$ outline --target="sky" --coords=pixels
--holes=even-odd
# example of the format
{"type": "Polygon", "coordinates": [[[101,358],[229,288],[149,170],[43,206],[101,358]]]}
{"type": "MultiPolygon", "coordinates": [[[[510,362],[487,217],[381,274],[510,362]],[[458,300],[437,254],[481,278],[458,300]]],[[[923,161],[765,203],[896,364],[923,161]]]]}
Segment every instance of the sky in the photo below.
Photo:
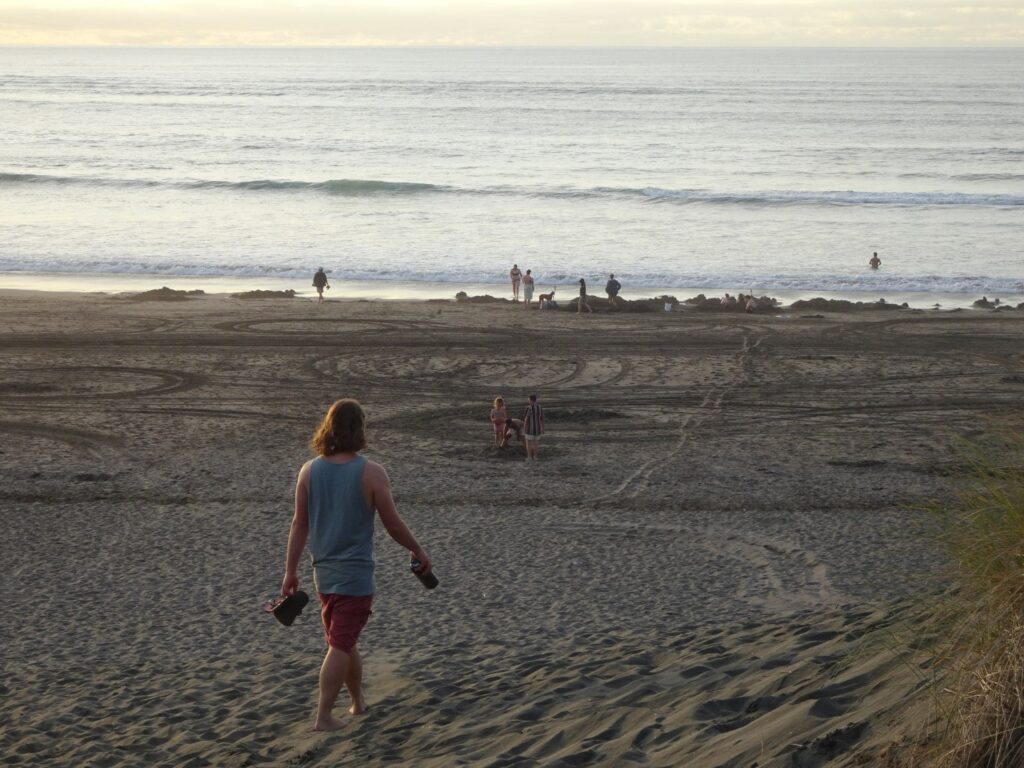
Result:
{"type": "Polygon", "coordinates": [[[0,0],[0,45],[378,45],[737,46],[1024,46],[1024,0],[719,0],[245,0],[0,0]]]}

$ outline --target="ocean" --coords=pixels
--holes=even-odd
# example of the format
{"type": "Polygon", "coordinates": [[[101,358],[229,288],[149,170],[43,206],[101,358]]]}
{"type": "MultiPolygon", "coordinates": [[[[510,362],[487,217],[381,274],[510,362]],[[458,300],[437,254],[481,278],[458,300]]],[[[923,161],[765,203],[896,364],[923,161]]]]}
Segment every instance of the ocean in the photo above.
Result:
{"type": "Polygon", "coordinates": [[[596,291],[612,271],[630,292],[715,293],[724,290],[789,295],[847,295],[867,299],[913,295],[964,303],[983,295],[1024,302],[1024,49],[628,49],[338,48],[269,49],[0,48],[0,285],[27,287],[192,284],[308,287],[314,268],[326,267],[339,296],[362,285],[449,295],[466,286],[504,286],[512,263],[532,270],[541,289],[586,278],[596,291]],[[866,264],[876,250],[884,263],[875,273],[866,264]]]}

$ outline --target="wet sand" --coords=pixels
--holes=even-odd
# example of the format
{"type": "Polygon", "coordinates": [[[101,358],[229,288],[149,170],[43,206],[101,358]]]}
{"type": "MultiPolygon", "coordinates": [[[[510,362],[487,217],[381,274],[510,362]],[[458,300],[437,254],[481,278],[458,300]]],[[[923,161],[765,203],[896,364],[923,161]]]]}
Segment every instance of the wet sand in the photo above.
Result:
{"type": "Polygon", "coordinates": [[[892,742],[913,731],[923,702],[923,677],[892,654],[892,632],[917,620],[908,600],[938,588],[945,564],[916,505],[943,492],[954,460],[950,442],[1019,407],[1024,393],[1023,312],[895,312],[821,316],[672,313],[590,316],[442,302],[239,300],[210,296],[177,303],[134,303],[108,296],[3,292],[0,298],[0,500],[6,603],[1,625],[0,756],[9,765],[583,765],[728,766],[885,764],[892,742]],[[442,588],[427,593],[406,570],[406,555],[382,533],[378,538],[378,600],[362,640],[371,712],[333,735],[309,733],[322,636],[313,610],[285,629],[259,611],[280,583],[295,473],[306,457],[308,437],[328,404],[341,395],[359,397],[370,415],[368,456],[389,468],[401,512],[433,555],[442,588]],[[538,394],[549,424],[538,465],[490,447],[489,400],[501,393],[517,412],[532,391],[538,394]]]}

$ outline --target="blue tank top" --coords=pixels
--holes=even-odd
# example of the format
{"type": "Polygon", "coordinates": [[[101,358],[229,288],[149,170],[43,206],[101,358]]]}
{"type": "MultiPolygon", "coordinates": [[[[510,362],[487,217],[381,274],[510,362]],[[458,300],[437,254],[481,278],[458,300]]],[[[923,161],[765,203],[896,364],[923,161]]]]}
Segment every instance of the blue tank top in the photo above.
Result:
{"type": "Polygon", "coordinates": [[[316,590],[321,593],[359,596],[375,593],[374,570],[375,560],[373,543],[374,517],[364,498],[362,480],[366,459],[360,455],[345,464],[334,464],[321,457],[316,458],[310,466],[308,507],[309,527],[308,545],[311,552],[316,590]]]}

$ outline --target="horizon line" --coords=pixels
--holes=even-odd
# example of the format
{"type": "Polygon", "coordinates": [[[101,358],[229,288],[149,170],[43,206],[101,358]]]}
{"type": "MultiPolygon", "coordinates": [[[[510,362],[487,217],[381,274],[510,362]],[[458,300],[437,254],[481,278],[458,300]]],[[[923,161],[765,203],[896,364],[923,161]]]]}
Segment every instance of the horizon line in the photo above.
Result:
{"type": "Polygon", "coordinates": [[[374,43],[300,44],[250,43],[225,44],[183,43],[28,43],[22,44],[0,43],[0,48],[25,49],[29,48],[52,49],[97,48],[164,49],[335,49],[567,49],[596,50],[619,49],[645,50],[649,49],[672,50],[700,49],[711,50],[808,49],[863,49],[867,50],[888,49],[1024,49],[1024,43],[966,43],[886,44],[867,45],[861,44],[761,44],[739,45],[659,44],[574,44],[570,43],[518,44],[434,43],[374,43]]]}

